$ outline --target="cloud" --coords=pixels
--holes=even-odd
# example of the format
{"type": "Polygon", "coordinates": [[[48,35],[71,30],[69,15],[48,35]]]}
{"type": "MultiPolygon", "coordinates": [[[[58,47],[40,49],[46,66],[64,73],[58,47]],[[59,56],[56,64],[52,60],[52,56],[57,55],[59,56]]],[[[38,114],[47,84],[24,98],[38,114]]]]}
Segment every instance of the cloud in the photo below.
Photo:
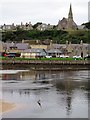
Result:
{"type": "Polygon", "coordinates": [[[12,0],[14,1],[10,0],[1,0],[2,7],[2,11],[1,9],[0,14],[2,14],[2,17],[0,21],[1,24],[5,23],[9,23],[9,24],[14,22],[15,23],[20,23],[21,21],[23,22],[27,22],[31,21],[33,24],[39,21],[41,21],[45,23],[56,24],[57,24],[57,21],[63,17],[67,17],[68,15],[69,8],[70,2],[72,3],[72,7],[74,15],[74,19],[76,20],[76,23],[81,24],[83,22],[87,22],[88,12],[87,13],[88,0],[81,0],[83,1],[79,0],[12,0]]]}
{"type": "Polygon", "coordinates": [[[90,2],[89,0],[88,7],[88,21],[90,21],[90,2]]]}

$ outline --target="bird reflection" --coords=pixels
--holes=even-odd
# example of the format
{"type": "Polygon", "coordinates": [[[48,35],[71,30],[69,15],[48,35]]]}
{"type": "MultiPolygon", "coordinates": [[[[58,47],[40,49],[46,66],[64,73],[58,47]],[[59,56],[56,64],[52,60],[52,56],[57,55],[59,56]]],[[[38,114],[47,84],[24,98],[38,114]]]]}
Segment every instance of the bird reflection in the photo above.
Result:
{"type": "Polygon", "coordinates": [[[41,103],[40,98],[37,102],[40,107],[41,107],[41,103]]]}

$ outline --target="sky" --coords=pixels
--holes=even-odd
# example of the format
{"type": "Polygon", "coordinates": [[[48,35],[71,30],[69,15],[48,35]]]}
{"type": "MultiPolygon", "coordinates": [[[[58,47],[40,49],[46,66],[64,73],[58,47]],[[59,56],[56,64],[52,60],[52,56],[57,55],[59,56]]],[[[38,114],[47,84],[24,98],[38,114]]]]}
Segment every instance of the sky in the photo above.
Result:
{"type": "Polygon", "coordinates": [[[42,22],[47,24],[56,25],[57,25],[59,20],[60,20],[64,17],[68,18],[68,14],[70,5],[71,2],[72,8],[74,21],[79,25],[81,25],[83,23],[88,22],[88,2],[90,1],[86,0],[0,0],[0,25],[7,24],[13,24],[11,23],[17,24],[21,24],[22,21],[25,25],[26,21],[27,23],[32,22],[30,23],[34,24],[38,22],[42,22]]]}

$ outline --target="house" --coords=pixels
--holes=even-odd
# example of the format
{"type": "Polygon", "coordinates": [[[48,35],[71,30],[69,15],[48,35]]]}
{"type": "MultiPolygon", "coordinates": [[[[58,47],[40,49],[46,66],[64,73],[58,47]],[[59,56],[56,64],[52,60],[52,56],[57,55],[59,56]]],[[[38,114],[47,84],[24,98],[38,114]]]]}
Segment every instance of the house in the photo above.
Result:
{"type": "Polygon", "coordinates": [[[21,53],[21,57],[24,58],[36,58],[45,57],[46,55],[46,51],[44,49],[36,48],[30,48],[32,49],[27,49],[22,52],[21,53]]]}
{"type": "Polygon", "coordinates": [[[14,23],[10,25],[7,25],[5,24],[1,26],[1,29],[4,31],[11,30],[15,30],[15,26],[14,23]]]}
{"type": "Polygon", "coordinates": [[[4,52],[4,44],[0,39],[0,53],[4,52]]]}
{"type": "Polygon", "coordinates": [[[72,55],[75,56],[73,55],[81,56],[83,58],[88,55],[86,54],[89,54],[89,47],[90,45],[88,44],[82,43],[84,44],[74,44],[72,45],[73,49],[72,55]]]}
{"type": "Polygon", "coordinates": [[[5,24],[0,26],[0,29],[4,31],[12,30],[16,30],[17,28],[18,27],[24,30],[32,30],[33,28],[31,22],[24,24],[23,25],[22,21],[20,25],[14,25],[14,23],[10,24],[11,25],[7,25],[5,24]]]}
{"type": "Polygon", "coordinates": [[[51,49],[46,51],[47,53],[47,55],[54,57],[58,57],[62,54],[64,53],[60,50],[58,49],[51,49]]]}
{"type": "Polygon", "coordinates": [[[78,25],[78,29],[81,30],[85,29],[86,30],[88,29],[84,26],[86,25],[78,25]]]}
{"type": "Polygon", "coordinates": [[[53,25],[48,24],[44,23],[43,23],[39,25],[38,25],[36,29],[42,31],[46,30],[50,30],[53,29],[53,25]]]}
{"type": "Polygon", "coordinates": [[[21,25],[16,25],[19,26],[21,29],[26,30],[32,30],[33,28],[31,22],[23,24],[21,21],[21,25]]]}
{"type": "Polygon", "coordinates": [[[43,49],[47,49],[48,47],[48,45],[30,45],[31,48],[36,48],[37,49],[38,48],[43,49]]]}
{"type": "Polygon", "coordinates": [[[46,41],[40,40],[22,40],[22,43],[28,43],[30,46],[30,48],[36,48],[47,49],[49,45],[49,41],[46,45],[45,42],[46,41]]]}
{"type": "Polygon", "coordinates": [[[29,48],[29,44],[27,43],[17,43],[11,42],[13,43],[5,43],[5,51],[8,53],[20,53],[24,50],[28,49],[29,48]]]}
{"type": "Polygon", "coordinates": [[[67,52],[70,57],[77,56],[81,56],[82,58],[86,56],[88,53],[89,55],[89,49],[88,49],[90,45],[88,44],[83,43],[81,39],[81,43],[79,44],[71,44],[71,43],[70,41],[67,45],[66,43],[66,48],[67,52]]]}
{"type": "Polygon", "coordinates": [[[90,49],[90,44],[83,43],[82,39],[80,43],[81,44],[73,44],[70,42],[66,41],[66,44],[53,44],[48,48],[51,49],[57,49],[61,51],[63,51],[61,52],[65,55],[71,56],[69,57],[78,56],[85,57],[88,53],[90,56],[89,47],[90,49]]]}

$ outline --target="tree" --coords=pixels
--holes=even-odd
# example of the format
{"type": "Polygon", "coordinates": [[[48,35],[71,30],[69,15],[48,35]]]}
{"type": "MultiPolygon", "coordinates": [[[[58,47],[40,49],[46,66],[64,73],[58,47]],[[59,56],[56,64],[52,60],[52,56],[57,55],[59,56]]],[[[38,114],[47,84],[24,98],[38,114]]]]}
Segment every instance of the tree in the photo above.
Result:
{"type": "Polygon", "coordinates": [[[43,24],[41,23],[43,22],[38,22],[32,26],[34,27],[32,28],[36,29],[38,26],[39,25],[43,24]]]}
{"type": "Polygon", "coordinates": [[[86,28],[90,29],[90,21],[86,23],[81,24],[84,25],[85,25],[86,28]]]}
{"type": "Polygon", "coordinates": [[[69,31],[56,30],[56,29],[51,30],[39,31],[34,29],[32,30],[23,30],[19,28],[15,31],[7,31],[2,33],[2,41],[6,42],[7,41],[21,41],[22,39],[31,40],[31,39],[33,40],[37,40],[37,39],[42,41],[44,40],[48,40],[46,39],[51,40],[53,40],[53,43],[56,43],[57,40],[57,43],[61,43],[65,44],[67,40],[72,42],[73,43],[80,43],[80,42],[82,39],[84,43],[90,43],[89,39],[90,37],[90,30],[86,31],[88,30],[74,30],[69,32],[69,31]]]}

